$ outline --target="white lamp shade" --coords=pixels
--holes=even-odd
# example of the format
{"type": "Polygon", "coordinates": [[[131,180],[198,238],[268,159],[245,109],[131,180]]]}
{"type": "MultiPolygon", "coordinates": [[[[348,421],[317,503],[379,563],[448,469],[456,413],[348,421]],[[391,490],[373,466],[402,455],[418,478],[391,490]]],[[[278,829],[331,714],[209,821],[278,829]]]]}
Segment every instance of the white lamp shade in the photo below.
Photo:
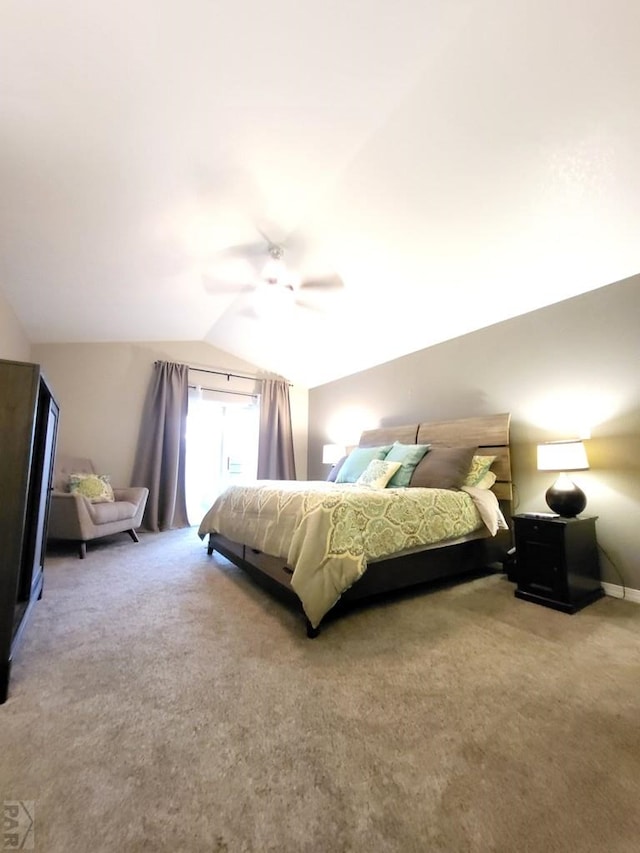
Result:
{"type": "Polygon", "coordinates": [[[323,464],[334,464],[340,460],[346,453],[345,446],[336,444],[327,444],[323,446],[322,460],[323,464]]]}
{"type": "Polygon", "coordinates": [[[581,440],[570,440],[544,443],[537,446],[537,469],[543,471],[555,471],[562,472],[589,469],[589,464],[584,446],[581,440]]]}

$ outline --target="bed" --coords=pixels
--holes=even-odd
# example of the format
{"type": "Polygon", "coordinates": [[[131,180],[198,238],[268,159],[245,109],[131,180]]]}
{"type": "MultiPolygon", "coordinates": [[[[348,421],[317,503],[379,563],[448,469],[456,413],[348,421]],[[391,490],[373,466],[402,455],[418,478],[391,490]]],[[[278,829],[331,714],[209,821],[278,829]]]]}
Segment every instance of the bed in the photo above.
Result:
{"type": "Polygon", "coordinates": [[[226,488],[202,519],[197,534],[206,541],[209,555],[216,551],[246,571],[267,589],[278,592],[302,612],[309,637],[317,637],[322,620],[345,610],[355,602],[447,579],[462,579],[480,571],[495,570],[512,544],[511,519],[512,487],[509,445],[509,413],[383,428],[363,432],[358,444],[333,481],[263,481],[226,488]],[[406,469],[389,459],[418,459],[406,469]],[[484,467],[475,469],[480,460],[484,467]]]}

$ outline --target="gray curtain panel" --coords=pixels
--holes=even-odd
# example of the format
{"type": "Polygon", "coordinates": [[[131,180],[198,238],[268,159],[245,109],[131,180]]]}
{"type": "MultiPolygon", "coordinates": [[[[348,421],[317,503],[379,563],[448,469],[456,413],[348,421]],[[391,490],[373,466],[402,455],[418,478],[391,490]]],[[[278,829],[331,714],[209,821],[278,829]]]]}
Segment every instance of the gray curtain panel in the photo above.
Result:
{"type": "Polygon", "coordinates": [[[185,487],[186,427],[188,404],[188,365],[156,361],[144,407],[133,474],[133,484],[149,487],[149,495],[142,526],[153,532],[189,526],[186,504],[185,487]]]}
{"type": "Polygon", "coordinates": [[[281,380],[264,379],[262,383],[260,410],[260,424],[257,473],[258,479],[288,480],[296,480],[293,444],[293,436],[288,382],[281,380]]]}

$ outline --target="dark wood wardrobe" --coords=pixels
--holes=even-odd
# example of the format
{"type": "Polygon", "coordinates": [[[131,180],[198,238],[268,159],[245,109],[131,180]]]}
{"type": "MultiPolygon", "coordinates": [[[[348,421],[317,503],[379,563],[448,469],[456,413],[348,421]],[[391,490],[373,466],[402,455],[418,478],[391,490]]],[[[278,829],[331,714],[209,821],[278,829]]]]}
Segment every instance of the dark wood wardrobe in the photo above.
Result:
{"type": "Polygon", "coordinates": [[[38,364],[0,360],[0,481],[2,492],[0,503],[0,704],[7,699],[12,660],[32,607],[42,594],[44,561],[46,546],[48,513],[54,461],[59,409],[49,386],[38,364]]]}

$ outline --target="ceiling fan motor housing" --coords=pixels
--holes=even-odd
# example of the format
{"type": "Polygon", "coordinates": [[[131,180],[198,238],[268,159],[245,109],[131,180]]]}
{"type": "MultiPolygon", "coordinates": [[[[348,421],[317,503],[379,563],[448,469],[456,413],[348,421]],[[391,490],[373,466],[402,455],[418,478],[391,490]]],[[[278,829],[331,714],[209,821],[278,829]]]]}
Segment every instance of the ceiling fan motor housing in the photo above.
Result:
{"type": "Polygon", "coordinates": [[[270,243],[268,247],[268,251],[270,258],[265,267],[262,274],[263,279],[267,284],[274,285],[279,285],[293,291],[293,286],[288,280],[287,270],[283,260],[284,251],[282,247],[276,244],[270,243]]]}

